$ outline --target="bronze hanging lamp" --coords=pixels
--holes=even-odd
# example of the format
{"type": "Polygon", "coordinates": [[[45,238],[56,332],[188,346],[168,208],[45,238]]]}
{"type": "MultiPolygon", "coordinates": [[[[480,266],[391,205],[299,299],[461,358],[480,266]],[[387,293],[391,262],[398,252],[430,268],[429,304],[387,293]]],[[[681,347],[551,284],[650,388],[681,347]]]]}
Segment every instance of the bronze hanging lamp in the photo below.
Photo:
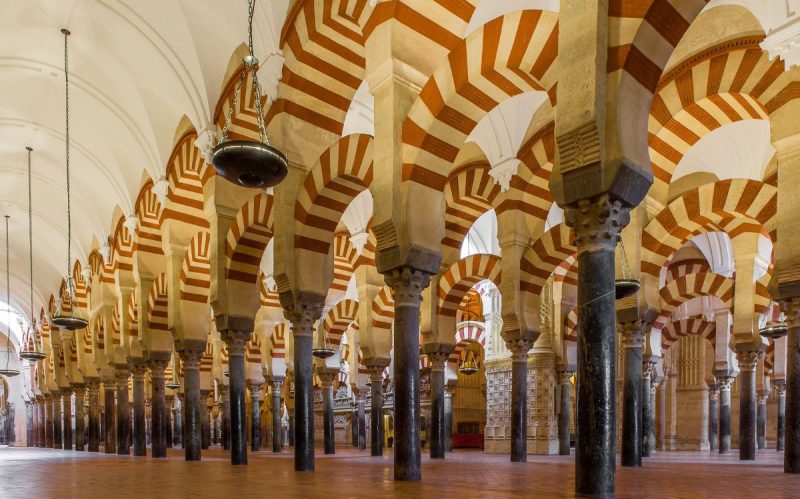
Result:
{"type": "Polygon", "coordinates": [[[474,353],[470,348],[465,355],[464,360],[459,367],[459,373],[467,375],[472,375],[478,372],[479,368],[476,361],[474,353]]]}
{"type": "Polygon", "coordinates": [[[759,334],[763,337],[767,339],[775,340],[784,337],[788,334],[788,329],[787,324],[783,321],[779,321],[777,322],[770,322],[765,326],[759,329],[759,334]]]}
{"type": "Polygon", "coordinates": [[[11,364],[12,355],[11,332],[11,316],[10,293],[10,269],[9,246],[9,215],[5,215],[6,254],[6,323],[7,329],[6,334],[5,359],[5,363],[0,366],[0,375],[8,377],[13,377],[19,375],[19,371],[15,366],[11,364]]]}
{"type": "Polygon", "coordinates": [[[640,288],[640,282],[638,279],[634,279],[630,270],[624,243],[620,236],[619,243],[622,267],[622,277],[615,280],[615,291],[616,301],[634,295],[640,288]]]}
{"type": "MultiPolygon", "coordinates": [[[[32,234],[32,198],[31,147],[26,147],[27,153],[28,193],[29,256],[30,302],[31,320],[23,336],[22,349],[20,353],[20,358],[31,362],[35,362],[43,359],[47,356],[43,351],[39,350],[35,337],[36,325],[36,320],[34,315],[33,298],[33,257],[32,234]]],[[[22,324],[20,319],[20,326],[22,324]]]]}
{"type": "Polygon", "coordinates": [[[322,359],[327,359],[334,355],[335,351],[328,343],[327,332],[325,331],[321,320],[320,320],[317,337],[318,339],[318,345],[312,348],[312,356],[322,359]]]}
{"type": "Polygon", "coordinates": [[[260,89],[257,76],[259,61],[254,55],[253,40],[253,20],[255,0],[248,0],[248,44],[249,54],[243,58],[243,69],[230,104],[225,124],[222,131],[220,142],[211,152],[211,162],[218,174],[227,180],[242,187],[263,189],[274,186],[281,182],[288,174],[288,162],[284,154],[270,145],[263,116],[260,89]],[[238,99],[242,98],[242,88],[248,78],[248,73],[252,73],[252,86],[258,125],[259,140],[228,140],[228,129],[232,122],[233,110],[238,99]]]}
{"type": "Polygon", "coordinates": [[[60,304],[56,312],[51,319],[52,324],[58,328],[72,331],[82,329],[88,326],[88,321],[74,313],[74,286],[71,269],[71,210],[70,187],[70,139],[69,116],[69,83],[68,60],[68,38],[71,33],[65,28],[60,30],[64,36],[64,59],[65,81],[65,130],[66,152],[65,158],[66,168],[67,219],[67,272],[66,276],[67,290],[67,299],[69,303],[70,312],[64,312],[64,304],[60,304]]]}

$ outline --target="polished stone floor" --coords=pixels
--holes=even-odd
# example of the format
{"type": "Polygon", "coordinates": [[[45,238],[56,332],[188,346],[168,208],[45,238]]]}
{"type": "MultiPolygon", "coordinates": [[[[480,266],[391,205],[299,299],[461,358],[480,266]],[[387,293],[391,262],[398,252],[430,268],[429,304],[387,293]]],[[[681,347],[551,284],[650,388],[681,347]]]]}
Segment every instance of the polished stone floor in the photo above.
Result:
{"type": "MultiPolygon", "coordinates": [[[[461,451],[449,454],[446,461],[433,462],[424,458],[422,483],[397,483],[392,480],[392,457],[372,458],[350,448],[342,449],[334,456],[317,455],[316,472],[299,474],[294,471],[291,452],[275,455],[268,451],[249,453],[249,466],[232,467],[225,453],[216,449],[203,451],[203,462],[185,463],[180,449],[170,450],[169,458],[163,460],[29,448],[0,448],[0,498],[138,497],[142,498],[223,497],[331,497],[336,498],[429,497],[462,499],[484,497],[572,497],[574,485],[574,458],[565,456],[529,457],[529,463],[510,463],[506,456],[484,454],[477,451],[461,451]]],[[[646,460],[642,469],[617,469],[617,493],[620,498],[800,498],[800,475],[787,475],[782,472],[782,455],[772,450],[759,451],[757,462],[739,463],[737,454],[722,456],[705,452],[662,452],[646,460]]]]}

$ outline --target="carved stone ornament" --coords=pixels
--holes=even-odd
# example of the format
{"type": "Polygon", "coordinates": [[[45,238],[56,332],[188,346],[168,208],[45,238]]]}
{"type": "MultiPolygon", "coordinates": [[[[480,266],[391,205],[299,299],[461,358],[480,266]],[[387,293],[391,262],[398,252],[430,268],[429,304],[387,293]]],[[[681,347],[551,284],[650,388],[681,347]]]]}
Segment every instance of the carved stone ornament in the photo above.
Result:
{"type": "Polygon", "coordinates": [[[557,141],[560,158],[561,171],[564,172],[587,165],[600,162],[601,148],[599,132],[595,122],[592,121],[580,127],[557,137],[557,141]]]}
{"type": "Polygon", "coordinates": [[[576,207],[568,207],[565,211],[565,218],[567,225],[573,228],[575,232],[575,244],[579,252],[592,252],[604,250],[609,251],[614,251],[621,231],[630,221],[630,208],[606,193],[591,200],[581,200],[576,207]]]}
{"type": "Polygon", "coordinates": [[[384,274],[386,283],[394,290],[394,296],[395,307],[419,307],[422,300],[422,292],[430,283],[431,277],[428,273],[407,267],[392,270],[384,274]]]}

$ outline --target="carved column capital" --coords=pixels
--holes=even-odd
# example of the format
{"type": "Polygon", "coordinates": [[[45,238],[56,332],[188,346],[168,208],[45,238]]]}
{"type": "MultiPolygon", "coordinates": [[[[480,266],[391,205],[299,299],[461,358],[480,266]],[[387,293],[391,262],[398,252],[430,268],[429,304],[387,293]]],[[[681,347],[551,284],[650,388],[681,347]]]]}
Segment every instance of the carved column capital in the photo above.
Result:
{"type": "Polygon", "coordinates": [[[263,385],[261,384],[251,383],[247,383],[247,386],[250,392],[252,400],[259,400],[261,396],[261,392],[263,385]]]}
{"type": "Polygon", "coordinates": [[[131,371],[134,381],[140,380],[144,381],[146,373],[147,373],[148,369],[146,365],[142,363],[143,364],[138,364],[132,367],[131,371]]]}
{"type": "Polygon", "coordinates": [[[370,378],[371,383],[383,383],[383,373],[387,365],[377,364],[371,365],[366,365],[370,378]]]}
{"type": "Polygon", "coordinates": [[[715,401],[718,400],[719,390],[719,386],[716,384],[710,384],[708,385],[709,391],[709,400],[715,401]]]}
{"type": "Polygon", "coordinates": [[[152,359],[147,362],[147,365],[150,370],[151,375],[151,379],[163,379],[165,376],[165,371],[168,366],[168,361],[164,360],[156,360],[152,359]]]}
{"type": "Polygon", "coordinates": [[[227,347],[229,356],[244,356],[247,342],[249,341],[252,336],[252,332],[246,331],[226,330],[221,332],[221,336],[227,347]]]}
{"type": "Polygon", "coordinates": [[[736,378],[731,376],[724,376],[722,377],[718,377],[718,384],[720,392],[725,391],[730,392],[731,386],[736,378]]]}
{"type": "Polygon", "coordinates": [[[736,356],[739,366],[740,371],[745,372],[755,371],[759,359],[761,354],[758,351],[744,350],[742,351],[737,351],[736,356]]]}
{"type": "Polygon", "coordinates": [[[529,342],[523,339],[513,339],[515,340],[506,341],[506,345],[508,349],[512,352],[512,362],[527,362],[528,352],[530,350],[530,346],[529,342]]]}
{"type": "Polygon", "coordinates": [[[324,303],[320,302],[300,303],[294,302],[290,308],[285,308],[285,315],[292,324],[292,332],[295,337],[304,336],[313,336],[314,327],[316,322],[321,316],[324,303]]]}
{"type": "Polygon", "coordinates": [[[128,380],[131,376],[131,371],[126,369],[115,369],[115,380],[118,386],[123,385],[127,386],[128,380]]]}
{"type": "Polygon", "coordinates": [[[449,352],[440,350],[436,351],[428,352],[426,354],[431,364],[431,370],[440,372],[444,371],[447,360],[449,356],[449,352]]]}
{"type": "Polygon", "coordinates": [[[184,350],[179,350],[179,354],[182,361],[184,370],[187,369],[199,369],[201,361],[204,351],[191,349],[182,349],[184,350]]]}
{"type": "Polygon", "coordinates": [[[99,393],[100,383],[99,381],[90,381],[86,383],[86,386],[90,394],[97,394],[99,393]]]}
{"type": "Polygon", "coordinates": [[[331,388],[333,384],[333,382],[337,379],[338,371],[328,370],[324,370],[317,373],[320,380],[321,387],[324,389],[331,388]]]}
{"type": "Polygon", "coordinates": [[[565,212],[565,218],[567,225],[573,228],[575,233],[575,244],[580,252],[587,251],[591,252],[602,251],[614,251],[621,231],[630,222],[630,209],[619,200],[606,193],[595,198],[580,200],[576,206],[566,207],[565,212]]]}
{"type": "Polygon", "coordinates": [[[395,307],[419,307],[422,300],[422,291],[430,285],[431,275],[425,272],[408,267],[390,270],[384,274],[385,281],[394,291],[394,296],[395,307]]]}
{"type": "Polygon", "coordinates": [[[779,382],[781,383],[776,382],[773,386],[775,390],[778,397],[784,397],[786,393],[786,387],[785,382],[779,382]]]}
{"type": "Polygon", "coordinates": [[[285,378],[281,377],[273,377],[270,381],[271,384],[273,389],[273,394],[280,394],[280,392],[282,388],[285,381],[285,378]]]}
{"type": "Polygon", "coordinates": [[[570,384],[570,380],[572,376],[574,373],[574,371],[565,370],[561,370],[559,371],[558,372],[558,378],[559,384],[563,385],[570,384]]]}
{"type": "Polygon", "coordinates": [[[766,405],[768,397],[769,397],[769,393],[761,391],[760,390],[757,394],[757,398],[758,404],[762,405],[766,405]]]}

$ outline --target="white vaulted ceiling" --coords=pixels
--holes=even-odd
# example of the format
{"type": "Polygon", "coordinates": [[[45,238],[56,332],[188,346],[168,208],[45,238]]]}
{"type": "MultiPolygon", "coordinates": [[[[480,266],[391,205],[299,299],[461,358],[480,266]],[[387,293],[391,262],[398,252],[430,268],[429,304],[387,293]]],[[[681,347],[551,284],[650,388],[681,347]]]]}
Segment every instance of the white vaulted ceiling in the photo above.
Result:
{"type": "MultiPolygon", "coordinates": [[[[0,34],[0,212],[11,216],[12,305],[28,313],[28,256],[25,146],[33,146],[34,238],[36,307],[41,306],[66,273],[66,227],[63,42],[62,27],[70,28],[71,155],[73,200],[73,255],[85,262],[94,241],[107,238],[115,210],[130,215],[145,172],[154,179],[162,175],[173,145],[176,128],[184,114],[197,130],[203,130],[211,120],[232,54],[246,40],[247,1],[241,0],[0,0],[2,19],[0,34]]],[[[255,54],[262,60],[278,51],[279,35],[290,0],[262,0],[257,5],[254,26],[255,54]]]]}

